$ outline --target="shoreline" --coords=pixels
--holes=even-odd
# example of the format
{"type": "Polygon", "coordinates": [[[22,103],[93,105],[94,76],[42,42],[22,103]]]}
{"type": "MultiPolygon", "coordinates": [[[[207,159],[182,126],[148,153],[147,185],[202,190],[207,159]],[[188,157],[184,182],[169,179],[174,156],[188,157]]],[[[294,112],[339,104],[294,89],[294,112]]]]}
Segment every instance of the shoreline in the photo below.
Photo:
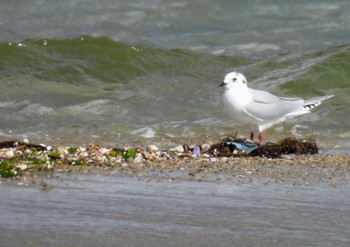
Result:
{"type": "MultiPolygon", "coordinates": [[[[14,181],[27,186],[32,183],[37,184],[41,177],[42,181],[53,176],[60,176],[64,174],[78,174],[116,176],[127,176],[150,180],[189,181],[205,181],[224,182],[229,180],[237,184],[248,183],[258,180],[263,184],[273,182],[281,182],[293,185],[305,185],[321,183],[326,183],[334,186],[349,182],[350,168],[350,155],[346,153],[316,154],[299,155],[295,154],[274,158],[251,156],[244,154],[230,154],[224,157],[206,152],[195,155],[194,147],[178,145],[168,150],[160,150],[156,145],[150,145],[145,148],[133,148],[126,146],[122,148],[107,148],[91,144],[86,147],[54,147],[23,142],[6,141],[8,142],[0,142],[0,181],[14,181]]],[[[202,144],[201,150],[209,149],[215,145],[202,144]]]]}
{"type": "Polygon", "coordinates": [[[36,181],[38,177],[49,177],[58,174],[67,173],[96,174],[100,175],[127,176],[149,179],[164,179],[182,181],[224,181],[223,177],[229,177],[239,183],[246,183],[257,179],[266,182],[283,182],[294,185],[307,185],[313,183],[324,182],[334,185],[348,182],[350,171],[350,155],[346,153],[318,154],[318,148],[314,141],[301,140],[288,138],[276,143],[268,143],[257,148],[262,151],[263,155],[258,156],[253,152],[247,153],[227,145],[227,138],[215,144],[187,145],[179,145],[167,150],[162,150],[153,144],[143,148],[126,146],[121,148],[113,147],[102,147],[96,144],[90,144],[86,147],[55,147],[42,144],[33,144],[26,140],[22,141],[6,141],[0,142],[0,180],[26,181],[27,185],[32,181],[36,181]],[[273,152],[271,157],[265,157],[266,150],[271,147],[273,152]],[[280,149],[289,154],[275,154],[276,149],[280,149]],[[311,154],[309,152],[311,146],[311,154]]]}
{"type": "Polygon", "coordinates": [[[25,168],[16,175],[8,178],[0,178],[0,188],[2,196],[1,211],[6,213],[0,227],[3,234],[2,241],[8,245],[15,246],[30,242],[32,247],[45,245],[54,246],[110,246],[130,244],[137,246],[201,246],[209,243],[210,246],[232,246],[233,241],[245,246],[258,245],[265,241],[273,246],[289,245],[306,246],[329,243],[325,246],[341,246],[348,243],[349,221],[348,223],[349,201],[345,196],[350,191],[350,154],[338,154],[288,155],[281,158],[272,158],[243,156],[215,157],[204,153],[197,157],[188,152],[162,151],[154,151],[155,145],[142,149],[124,148],[119,150],[90,145],[85,148],[44,147],[40,145],[19,146],[12,148],[1,148],[1,155],[12,150],[18,157],[22,151],[23,158],[11,157],[17,162],[16,169],[25,168]],[[105,157],[104,163],[99,163],[101,157],[105,157]]]}

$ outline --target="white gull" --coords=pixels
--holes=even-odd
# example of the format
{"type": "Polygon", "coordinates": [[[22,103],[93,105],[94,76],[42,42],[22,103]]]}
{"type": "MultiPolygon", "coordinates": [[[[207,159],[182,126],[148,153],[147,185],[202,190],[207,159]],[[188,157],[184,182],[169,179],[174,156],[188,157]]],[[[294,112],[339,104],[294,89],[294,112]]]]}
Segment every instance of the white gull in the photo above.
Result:
{"type": "MultiPolygon", "coordinates": [[[[259,130],[259,144],[261,144],[263,136],[262,132],[276,124],[282,122],[288,118],[308,113],[314,108],[320,105],[322,101],[333,97],[333,95],[329,95],[317,97],[306,100],[299,98],[289,98],[276,96],[268,92],[259,90],[252,89],[247,86],[247,80],[243,74],[236,72],[231,72],[226,75],[223,82],[219,85],[225,88],[223,95],[223,102],[226,109],[230,116],[237,122],[246,125],[251,128],[256,126],[259,130]]],[[[253,141],[254,135],[252,130],[250,137],[253,141]]]]}

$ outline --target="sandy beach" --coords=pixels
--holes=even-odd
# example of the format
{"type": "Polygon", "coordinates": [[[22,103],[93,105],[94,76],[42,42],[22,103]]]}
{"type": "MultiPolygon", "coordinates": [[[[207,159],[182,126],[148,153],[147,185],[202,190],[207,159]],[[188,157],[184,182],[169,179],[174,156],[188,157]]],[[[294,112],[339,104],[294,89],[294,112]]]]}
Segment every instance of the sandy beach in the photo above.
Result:
{"type": "Polygon", "coordinates": [[[177,146],[167,151],[155,151],[155,146],[136,149],[130,148],[122,150],[90,145],[85,148],[56,148],[40,145],[17,143],[16,147],[2,149],[2,155],[13,155],[9,150],[15,151],[12,163],[0,162],[13,166],[17,174],[0,180],[1,199],[0,204],[1,215],[0,226],[1,238],[0,243],[5,246],[54,246],[246,246],[347,246],[350,242],[348,233],[350,224],[349,212],[350,172],[350,155],[344,154],[286,155],[276,158],[240,156],[216,157],[204,153],[197,157],[177,146]]]}
{"type": "Polygon", "coordinates": [[[236,246],[346,246],[350,243],[349,232],[350,221],[349,200],[350,185],[349,174],[349,155],[336,155],[328,156],[316,155],[308,157],[304,156],[278,160],[255,158],[230,158],[204,162],[197,160],[168,163],[164,162],[146,165],[132,165],[118,169],[85,167],[76,167],[70,170],[66,167],[28,177],[24,176],[19,179],[2,180],[0,184],[1,236],[0,243],[5,246],[51,246],[236,246]]]}

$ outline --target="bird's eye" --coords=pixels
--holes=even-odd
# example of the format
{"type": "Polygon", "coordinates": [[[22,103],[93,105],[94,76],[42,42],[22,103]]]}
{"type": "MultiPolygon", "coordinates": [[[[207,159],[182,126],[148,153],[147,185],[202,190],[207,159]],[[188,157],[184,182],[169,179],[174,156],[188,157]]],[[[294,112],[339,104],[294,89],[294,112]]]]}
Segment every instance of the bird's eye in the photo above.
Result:
{"type": "Polygon", "coordinates": [[[233,81],[236,81],[237,80],[236,76],[234,79],[233,77],[233,81]]]}

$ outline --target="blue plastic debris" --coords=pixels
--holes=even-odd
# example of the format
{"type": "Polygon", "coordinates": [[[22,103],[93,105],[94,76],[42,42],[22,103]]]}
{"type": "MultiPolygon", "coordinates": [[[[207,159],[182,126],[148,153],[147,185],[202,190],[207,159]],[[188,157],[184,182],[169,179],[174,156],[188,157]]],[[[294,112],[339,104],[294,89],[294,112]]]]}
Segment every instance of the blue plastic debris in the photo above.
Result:
{"type": "Polygon", "coordinates": [[[241,142],[236,142],[230,141],[225,143],[225,145],[229,146],[233,146],[234,149],[240,151],[242,151],[248,154],[249,153],[253,151],[258,148],[258,145],[255,143],[254,143],[247,141],[241,142]]]}
{"type": "Polygon", "coordinates": [[[200,147],[199,146],[195,146],[193,150],[193,155],[196,156],[200,156],[200,147]]]}

